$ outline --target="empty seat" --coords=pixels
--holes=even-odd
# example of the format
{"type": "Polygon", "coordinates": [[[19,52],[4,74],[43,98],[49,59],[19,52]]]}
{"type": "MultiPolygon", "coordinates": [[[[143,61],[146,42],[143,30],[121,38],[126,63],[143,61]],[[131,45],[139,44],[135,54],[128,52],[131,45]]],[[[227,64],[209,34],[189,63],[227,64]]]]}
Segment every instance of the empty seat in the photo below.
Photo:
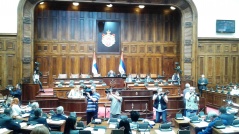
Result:
{"type": "Polygon", "coordinates": [[[79,74],[72,74],[71,73],[70,78],[79,78],[79,74]]]}
{"type": "Polygon", "coordinates": [[[67,74],[60,74],[59,73],[58,78],[62,79],[66,79],[67,78],[67,74]]]}

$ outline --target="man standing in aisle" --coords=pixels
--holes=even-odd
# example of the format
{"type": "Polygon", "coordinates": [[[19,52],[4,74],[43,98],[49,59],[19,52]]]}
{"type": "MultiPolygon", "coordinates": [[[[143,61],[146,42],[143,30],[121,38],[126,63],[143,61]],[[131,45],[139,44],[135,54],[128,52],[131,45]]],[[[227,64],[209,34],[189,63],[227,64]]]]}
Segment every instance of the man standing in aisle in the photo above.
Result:
{"type": "Polygon", "coordinates": [[[195,115],[197,114],[199,102],[199,98],[197,93],[195,93],[195,87],[191,87],[189,93],[188,91],[185,95],[186,105],[185,110],[186,108],[186,117],[196,116],[195,115]]]}
{"type": "Polygon", "coordinates": [[[121,113],[122,97],[120,95],[121,92],[117,90],[118,91],[115,91],[114,95],[111,90],[110,93],[107,93],[107,98],[110,102],[111,101],[110,116],[110,118],[120,118],[121,113]]]}
{"type": "Polygon", "coordinates": [[[98,117],[98,102],[100,98],[100,95],[96,92],[96,88],[95,86],[91,86],[92,94],[91,94],[88,92],[86,92],[87,106],[87,111],[86,109],[87,115],[87,126],[90,123],[92,118],[95,119],[98,117]]]}

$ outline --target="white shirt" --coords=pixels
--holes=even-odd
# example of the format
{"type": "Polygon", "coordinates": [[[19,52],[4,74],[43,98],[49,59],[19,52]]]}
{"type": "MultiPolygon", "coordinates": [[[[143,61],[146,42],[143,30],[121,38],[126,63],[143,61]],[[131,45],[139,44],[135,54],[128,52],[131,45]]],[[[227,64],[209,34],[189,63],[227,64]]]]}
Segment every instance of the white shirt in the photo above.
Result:
{"type": "Polygon", "coordinates": [[[12,108],[12,113],[13,111],[12,115],[14,116],[17,116],[21,114],[21,107],[20,109],[19,105],[13,104],[11,108],[12,108]]]}
{"type": "Polygon", "coordinates": [[[78,90],[72,89],[71,90],[69,94],[68,93],[68,98],[81,98],[82,94],[80,90],[76,89],[78,90]]]}

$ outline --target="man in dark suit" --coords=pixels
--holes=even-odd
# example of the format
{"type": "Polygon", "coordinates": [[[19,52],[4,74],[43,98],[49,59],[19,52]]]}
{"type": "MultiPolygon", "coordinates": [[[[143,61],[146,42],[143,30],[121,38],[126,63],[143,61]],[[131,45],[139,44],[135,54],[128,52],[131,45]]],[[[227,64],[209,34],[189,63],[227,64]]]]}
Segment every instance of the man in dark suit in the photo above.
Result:
{"type": "Polygon", "coordinates": [[[6,128],[14,131],[14,133],[18,133],[19,132],[21,128],[20,124],[19,124],[13,120],[11,116],[12,112],[12,109],[10,108],[5,108],[4,110],[4,114],[0,114],[0,127],[2,128],[6,128]]]}
{"type": "Polygon", "coordinates": [[[206,78],[205,77],[202,73],[200,80],[199,78],[198,83],[198,89],[200,93],[201,97],[202,95],[202,90],[206,90],[208,88],[206,87],[208,83],[208,79],[206,78]]]}
{"type": "Polygon", "coordinates": [[[28,120],[29,124],[31,122],[37,122],[38,124],[42,124],[46,126],[48,129],[49,127],[47,123],[46,118],[41,117],[42,115],[42,110],[40,108],[36,108],[38,109],[35,109],[34,114],[34,116],[29,118],[28,120]]]}
{"type": "Polygon", "coordinates": [[[230,114],[228,114],[226,108],[222,106],[222,107],[219,108],[219,116],[217,116],[221,119],[226,121],[226,124],[224,125],[232,125],[234,119],[234,115],[230,114]]]}
{"type": "Polygon", "coordinates": [[[58,106],[60,107],[57,107],[56,114],[54,115],[52,115],[51,119],[57,119],[62,120],[66,120],[67,118],[64,114],[64,108],[62,106],[58,106]]]}

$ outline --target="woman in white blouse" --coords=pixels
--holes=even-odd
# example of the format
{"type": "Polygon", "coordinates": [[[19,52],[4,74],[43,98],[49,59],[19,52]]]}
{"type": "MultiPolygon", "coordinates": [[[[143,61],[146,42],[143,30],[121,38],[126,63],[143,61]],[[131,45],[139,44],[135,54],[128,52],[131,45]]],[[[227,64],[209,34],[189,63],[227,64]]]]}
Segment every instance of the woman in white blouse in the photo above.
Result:
{"type": "Polygon", "coordinates": [[[20,115],[22,111],[19,105],[19,99],[18,98],[14,98],[11,103],[12,112],[12,116],[16,116],[20,115]]]}
{"type": "Polygon", "coordinates": [[[68,95],[68,98],[81,98],[82,94],[82,93],[79,88],[81,87],[78,86],[76,86],[72,89],[71,90],[68,95]]]}

